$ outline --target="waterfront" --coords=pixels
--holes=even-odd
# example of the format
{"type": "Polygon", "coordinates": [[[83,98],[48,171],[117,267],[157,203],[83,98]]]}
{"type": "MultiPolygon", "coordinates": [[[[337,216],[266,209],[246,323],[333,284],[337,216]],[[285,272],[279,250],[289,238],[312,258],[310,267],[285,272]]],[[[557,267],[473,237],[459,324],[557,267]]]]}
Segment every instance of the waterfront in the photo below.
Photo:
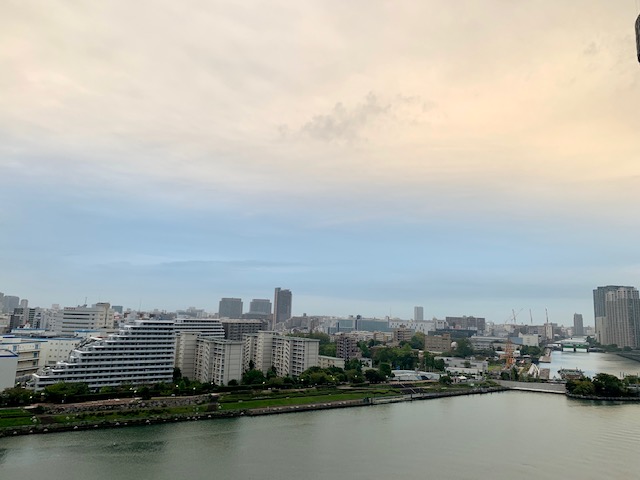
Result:
{"type": "Polygon", "coordinates": [[[633,478],[636,472],[632,461],[640,445],[640,405],[577,401],[558,395],[506,392],[485,395],[460,397],[349,409],[127,428],[16,437],[0,439],[0,470],[5,478],[52,478],[105,480],[194,478],[259,479],[303,478],[310,480],[340,477],[359,479],[384,479],[398,476],[404,479],[432,478],[509,480],[520,475],[552,475],[561,478],[633,478]]]}
{"type": "Polygon", "coordinates": [[[597,373],[608,373],[622,378],[623,375],[636,375],[640,373],[640,363],[611,353],[581,352],[570,352],[552,351],[551,363],[541,363],[540,368],[550,368],[550,378],[555,377],[559,379],[558,370],[562,368],[566,368],[570,369],[577,368],[582,370],[586,376],[592,377],[597,373]]]}

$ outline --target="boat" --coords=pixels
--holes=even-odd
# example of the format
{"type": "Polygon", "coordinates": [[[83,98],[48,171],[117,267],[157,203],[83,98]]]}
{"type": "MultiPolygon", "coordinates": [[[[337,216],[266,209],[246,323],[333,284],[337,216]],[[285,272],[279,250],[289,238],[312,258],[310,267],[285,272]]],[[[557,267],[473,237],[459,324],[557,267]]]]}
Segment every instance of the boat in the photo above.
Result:
{"type": "Polygon", "coordinates": [[[584,372],[581,370],[577,368],[573,369],[565,368],[561,368],[563,369],[558,370],[558,372],[563,380],[574,380],[582,378],[584,376],[584,372]]]}

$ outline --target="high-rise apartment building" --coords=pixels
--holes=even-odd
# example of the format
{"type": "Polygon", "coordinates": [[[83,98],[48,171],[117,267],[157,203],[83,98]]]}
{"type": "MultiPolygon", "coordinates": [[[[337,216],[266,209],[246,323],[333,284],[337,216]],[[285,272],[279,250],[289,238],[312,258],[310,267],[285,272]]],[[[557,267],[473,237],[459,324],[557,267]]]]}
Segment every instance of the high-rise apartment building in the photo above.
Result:
{"type": "Polygon", "coordinates": [[[279,288],[275,288],[274,301],[274,317],[273,322],[274,326],[291,318],[292,310],[292,292],[287,289],[283,289],[279,288]]]}
{"type": "Polygon", "coordinates": [[[414,309],[414,321],[423,321],[424,319],[424,308],[421,306],[415,306],[414,309]]]}
{"type": "Polygon", "coordinates": [[[241,341],[233,341],[208,337],[199,337],[197,343],[195,365],[195,379],[201,382],[213,382],[217,385],[226,385],[232,380],[240,381],[243,373],[243,347],[244,343],[241,341]]]}
{"type": "Polygon", "coordinates": [[[306,338],[284,336],[274,332],[263,331],[256,334],[244,336],[244,370],[248,369],[251,361],[256,369],[266,373],[273,367],[276,371],[278,376],[298,376],[310,367],[319,365],[319,340],[306,338]]]}
{"type": "Polygon", "coordinates": [[[576,336],[583,336],[584,334],[583,318],[582,314],[575,313],[573,319],[574,326],[574,330],[573,334],[576,336]]]}
{"type": "Polygon", "coordinates": [[[222,298],[219,303],[219,309],[218,314],[219,318],[241,318],[243,309],[243,301],[239,298],[222,298]]]}
{"type": "Polygon", "coordinates": [[[223,319],[220,321],[224,332],[224,338],[228,340],[239,341],[243,340],[244,334],[253,334],[268,328],[266,320],[250,319],[223,319]]]}
{"type": "Polygon", "coordinates": [[[626,347],[636,348],[640,345],[640,297],[637,288],[626,286],[607,286],[594,289],[594,312],[596,316],[596,336],[599,342],[604,345],[614,344],[621,348],[626,347]]]}
{"type": "Polygon", "coordinates": [[[250,309],[249,313],[254,314],[259,314],[270,315],[271,313],[272,304],[270,300],[266,299],[252,299],[250,303],[250,309]]]}

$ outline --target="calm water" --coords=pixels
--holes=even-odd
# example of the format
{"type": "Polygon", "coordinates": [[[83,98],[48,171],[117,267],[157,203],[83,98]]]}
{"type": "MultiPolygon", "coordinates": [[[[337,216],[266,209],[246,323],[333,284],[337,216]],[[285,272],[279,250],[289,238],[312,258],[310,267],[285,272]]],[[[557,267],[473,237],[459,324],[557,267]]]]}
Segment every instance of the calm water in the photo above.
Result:
{"type": "Polygon", "coordinates": [[[625,375],[636,375],[640,373],[640,362],[627,359],[614,354],[588,352],[566,352],[554,351],[552,354],[551,363],[547,364],[541,363],[539,368],[550,368],[551,377],[555,376],[559,378],[558,370],[562,368],[578,368],[584,371],[585,375],[592,377],[597,373],[608,373],[617,376],[621,378],[625,375]]]}
{"type": "Polygon", "coordinates": [[[607,479],[638,479],[637,453],[640,449],[640,404],[602,404],[571,400],[559,395],[509,392],[331,411],[301,413],[264,417],[192,422],[114,430],[102,430],[0,439],[0,478],[91,480],[175,479],[293,479],[316,480],[332,478],[364,479],[470,479],[512,480],[516,478],[607,479]]]}

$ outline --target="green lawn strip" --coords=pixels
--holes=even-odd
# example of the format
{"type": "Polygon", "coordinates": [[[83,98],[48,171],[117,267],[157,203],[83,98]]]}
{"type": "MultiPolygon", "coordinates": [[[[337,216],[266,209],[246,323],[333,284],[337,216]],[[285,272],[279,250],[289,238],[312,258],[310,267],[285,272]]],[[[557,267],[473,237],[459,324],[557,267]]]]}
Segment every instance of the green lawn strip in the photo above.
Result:
{"type": "Polygon", "coordinates": [[[167,408],[137,409],[116,411],[94,412],[86,412],[75,414],[57,415],[52,418],[57,423],[66,424],[89,423],[94,423],[104,421],[114,422],[115,421],[125,422],[134,419],[156,418],[154,417],[167,418],[177,415],[182,415],[200,413],[206,413],[206,406],[187,406],[167,408]]]}
{"type": "Polygon", "coordinates": [[[256,408],[262,408],[278,406],[299,405],[303,405],[317,403],[324,403],[340,401],[359,400],[367,397],[378,396],[393,396],[398,394],[390,391],[378,392],[371,391],[359,393],[343,393],[332,395],[318,395],[302,397],[286,398],[279,398],[254,400],[232,403],[225,403],[221,404],[223,410],[251,409],[256,408]]]}
{"type": "Polygon", "coordinates": [[[14,417],[12,418],[4,418],[0,419],[0,428],[20,426],[29,425],[34,425],[34,423],[30,417],[14,417]]]}

